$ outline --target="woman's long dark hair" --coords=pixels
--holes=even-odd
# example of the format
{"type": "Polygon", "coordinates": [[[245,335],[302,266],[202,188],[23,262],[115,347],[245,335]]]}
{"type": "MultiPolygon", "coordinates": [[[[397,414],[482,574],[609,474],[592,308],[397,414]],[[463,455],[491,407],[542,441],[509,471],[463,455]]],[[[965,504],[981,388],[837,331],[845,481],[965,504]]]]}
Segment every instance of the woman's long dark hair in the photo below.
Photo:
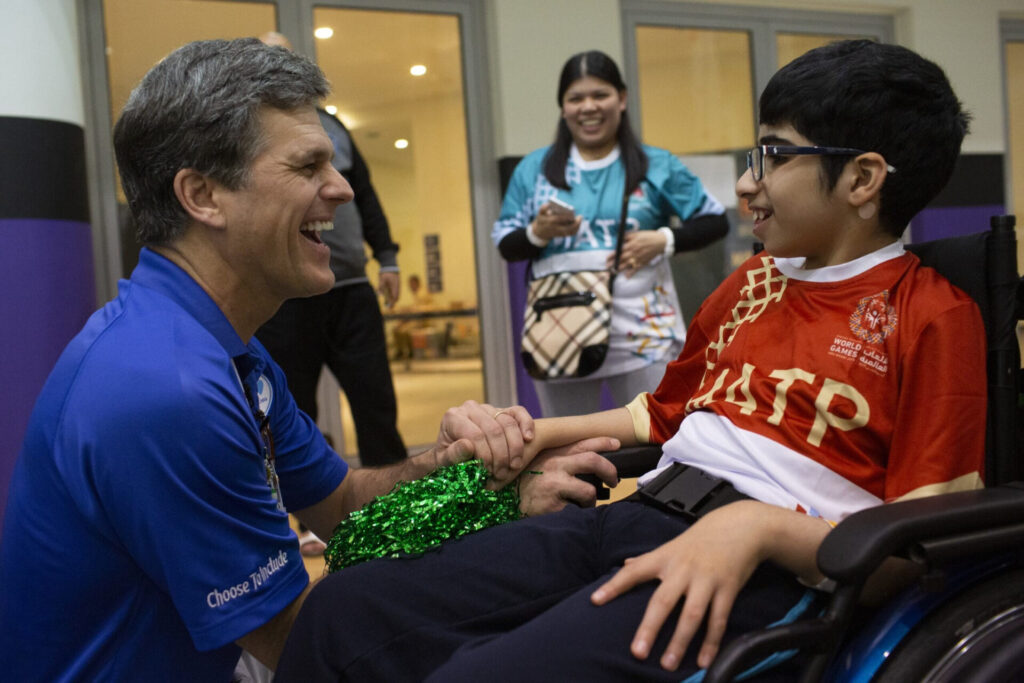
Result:
{"type": "MultiPolygon", "coordinates": [[[[573,55],[563,66],[559,81],[557,100],[560,108],[565,93],[574,82],[588,75],[610,83],[620,94],[627,90],[626,85],[615,62],[603,52],[593,50],[573,55]]],[[[645,176],[648,165],[648,159],[631,127],[627,111],[623,111],[617,133],[617,139],[626,173],[626,193],[631,193],[645,176]]],[[[564,175],[573,139],[564,118],[559,118],[555,140],[545,157],[543,164],[544,175],[552,185],[565,190],[569,189],[564,175]]]]}

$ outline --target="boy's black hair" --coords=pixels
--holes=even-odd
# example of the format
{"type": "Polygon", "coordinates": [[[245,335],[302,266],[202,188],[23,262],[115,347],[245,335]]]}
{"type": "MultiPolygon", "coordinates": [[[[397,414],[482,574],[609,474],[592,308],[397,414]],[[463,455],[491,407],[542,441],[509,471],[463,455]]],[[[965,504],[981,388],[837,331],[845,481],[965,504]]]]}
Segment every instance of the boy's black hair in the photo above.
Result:
{"type": "MultiPolygon", "coordinates": [[[[557,96],[557,101],[560,108],[565,93],[575,81],[589,75],[609,83],[620,93],[625,93],[627,87],[614,60],[603,52],[592,50],[572,55],[564,65],[560,75],[557,96]]],[[[637,187],[647,171],[648,159],[631,127],[627,112],[623,110],[617,134],[620,153],[626,172],[626,192],[631,192],[637,187]]],[[[564,118],[559,118],[555,141],[545,157],[543,164],[544,175],[553,186],[569,190],[565,177],[565,169],[573,139],[564,118]]]]}
{"type": "MultiPolygon", "coordinates": [[[[970,122],[941,67],[908,49],[866,40],[838,41],[807,52],[779,70],[769,82],[759,100],[759,123],[776,126],[788,124],[816,145],[848,147],[880,153],[897,172],[888,174],[880,195],[879,221],[884,229],[899,237],[911,219],[948,183],[970,122]]],[[[821,160],[829,189],[833,189],[849,157],[822,156],[821,160]]]]}

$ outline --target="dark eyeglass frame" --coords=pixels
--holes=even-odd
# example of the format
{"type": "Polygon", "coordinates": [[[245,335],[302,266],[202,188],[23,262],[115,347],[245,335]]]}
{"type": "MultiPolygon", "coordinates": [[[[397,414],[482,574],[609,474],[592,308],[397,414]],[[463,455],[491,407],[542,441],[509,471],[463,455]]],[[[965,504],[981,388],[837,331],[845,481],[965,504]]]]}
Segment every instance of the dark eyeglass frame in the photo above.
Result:
{"type": "MultiPolygon", "coordinates": [[[[828,156],[848,156],[853,157],[866,153],[865,150],[841,147],[817,146],[758,145],[747,151],[746,159],[747,167],[751,171],[754,181],[759,182],[764,178],[764,159],[769,156],[823,155],[828,156]]],[[[896,168],[891,165],[887,164],[888,173],[896,173],[896,168]]]]}

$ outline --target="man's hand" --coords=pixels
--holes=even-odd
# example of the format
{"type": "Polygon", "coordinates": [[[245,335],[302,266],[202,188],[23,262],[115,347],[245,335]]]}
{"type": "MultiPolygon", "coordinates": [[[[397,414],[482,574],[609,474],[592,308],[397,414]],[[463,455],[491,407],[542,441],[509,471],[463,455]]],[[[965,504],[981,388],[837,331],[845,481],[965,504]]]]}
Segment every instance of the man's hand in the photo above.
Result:
{"type": "Polygon", "coordinates": [[[662,667],[670,671],[677,668],[694,635],[707,615],[707,632],[697,658],[698,665],[706,669],[717,654],[735,598],[761,562],[768,559],[813,580],[816,572],[815,553],[829,527],[822,521],[805,515],[755,501],[740,501],[710,512],[681,535],[646,554],[626,560],[625,566],[590,596],[595,604],[602,605],[642,583],[653,580],[661,581],[648,604],[630,647],[634,657],[645,659],[668,615],[682,599],[683,607],[673,635],[660,661],[662,667]]]}
{"type": "Polygon", "coordinates": [[[384,296],[386,308],[390,309],[393,308],[399,297],[401,285],[401,280],[399,272],[389,271],[381,271],[379,274],[379,282],[377,290],[380,294],[384,296]]]}
{"type": "Polygon", "coordinates": [[[533,454],[527,451],[526,446],[534,437],[534,421],[524,407],[518,406],[500,409],[470,400],[458,407],[449,409],[444,415],[434,451],[437,468],[463,461],[468,453],[482,461],[492,477],[487,487],[497,489],[512,481],[522,468],[528,464],[533,454]]]}
{"type": "Polygon", "coordinates": [[[565,446],[542,451],[519,476],[520,484],[520,509],[526,516],[536,516],[560,510],[571,502],[583,507],[593,507],[596,502],[596,491],[594,486],[577,478],[577,474],[594,474],[611,488],[618,484],[617,470],[611,462],[596,452],[616,450],[620,447],[618,440],[610,437],[595,437],[565,446]]]}

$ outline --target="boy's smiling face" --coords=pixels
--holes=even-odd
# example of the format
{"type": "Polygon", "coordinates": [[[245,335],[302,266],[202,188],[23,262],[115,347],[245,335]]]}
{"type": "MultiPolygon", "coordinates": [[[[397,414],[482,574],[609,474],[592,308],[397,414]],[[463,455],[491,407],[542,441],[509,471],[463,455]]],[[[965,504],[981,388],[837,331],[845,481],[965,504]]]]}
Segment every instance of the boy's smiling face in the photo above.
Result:
{"type": "MultiPolygon", "coordinates": [[[[808,269],[841,263],[847,259],[845,222],[849,220],[849,205],[840,198],[840,182],[830,191],[826,190],[826,183],[819,156],[804,155],[800,156],[768,156],[764,162],[764,176],[761,181],[755,181],[749,168],[736,182],[736,194],[746,200],[754,216],[754,235],[765,244],[766,251],[776,257],[806,257],[804,267],[808,269]]],[[[758,144],[809,146],[815,144],[801,135],[790,125],[763,125],[759,127],[758,144]]]]}

